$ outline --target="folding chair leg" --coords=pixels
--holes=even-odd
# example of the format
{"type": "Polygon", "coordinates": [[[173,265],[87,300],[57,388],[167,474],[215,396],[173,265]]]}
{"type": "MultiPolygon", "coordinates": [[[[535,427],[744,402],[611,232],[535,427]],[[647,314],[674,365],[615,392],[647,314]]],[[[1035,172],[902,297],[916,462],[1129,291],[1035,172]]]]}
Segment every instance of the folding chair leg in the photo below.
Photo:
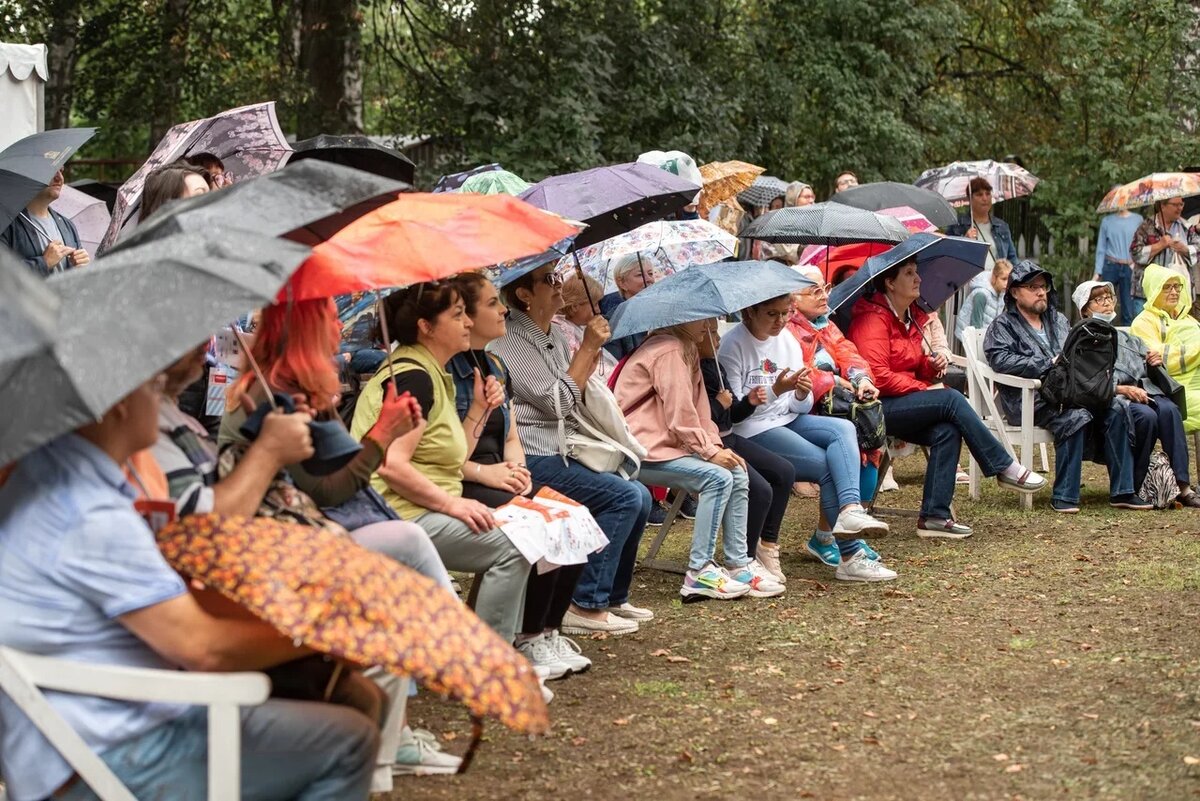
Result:
{"type": "Polygon", "coordinates": [[[686,566],[666,560],[660,560],[656,558],[657,554],[666,538],[688,494],[686,491],[677,490],[675,499],[668,510],[664,521],[642,562],[643,567],[682,574],[686,572],[686,566]]]}
{"type": "Polygon", "coordinates": [[[1039,444],[1042,467],[1042,472],[1047,473],[1050,469],[1049,465],[1047,444],[1043,442],[1039,444]]]}

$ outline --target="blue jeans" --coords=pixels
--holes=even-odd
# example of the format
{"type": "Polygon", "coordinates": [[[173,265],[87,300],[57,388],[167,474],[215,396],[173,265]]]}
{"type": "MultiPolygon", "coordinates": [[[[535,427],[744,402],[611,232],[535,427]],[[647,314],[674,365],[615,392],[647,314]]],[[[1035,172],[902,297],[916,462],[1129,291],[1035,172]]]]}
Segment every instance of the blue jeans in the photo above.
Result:
{"type": "Polygon", "coordinates": [[[1135,492],[1133,481],[1133,459],[1130,445],[1128,419],[1123,409],[1115,400],[1110,406],[1104,423],[1095,420],[1072,435],[1055,441],[1055,477],[1051,499],[1074,505],[1080,503],[1081,473],[1085,441],[1092,433],[1094,426],[1104,424],[1104,450],[1110,481],[1110,498],[1135,492]]]}
{"type": "MultiPolygon", "coordinates": [[[[326,703],[271,699],[261,705],[242,709],[241,791],[244,801],[340,801],[367,799],[379,743],[378,729],[366,716],[350,708],[326,703]]],[[[176,801],[204,801],[207,797],[207,713],[204,707],[194,707],[181,716],[105,751],[100,757],[137,799],[170,798],[176,801]]],[[[73,801],[96,798],[85,782],[79,781],[58,796],[73,801]]]]}
{"type": "Polygon", "coordinates": [[[1132,317],[1136,318],[1143,311],[1146,302],[1144,298],[1136,298],[1136,297],[1131,300],[1132,306],[1132,317]]]}
{"type": "Polygon", "coordinates": [[[1105,259],[1100,278],[1104,281],[1110,282],[1113,286],[1118,304],[1119,326],[1130,326],[1135,315],[1131,292],[1132,274],[1132,267],[1105,259]]]}
{"type": "Polygon", "coordinates": [[[801,414],[788,425],[769,430],[753,436],[749,439],[793,463],[796,481],[818,482],[820,486],[820,505],[822,511],[830,522],[836,521],[842,507],[861,502],[860,485],[860,457],[854,424],[842,419],[806,414],[801,414]]]}
{"type": "Polygon", "coordinates": [[[751,561],[747,554],[747,522],[749,483],[747,472],[739,467],[731,471],[694,456],[687,456],[663,462],[643,462],[639,478],[648,483],[699,493],[699,497],[688,564],[689,569],[699,570],[714,557],[718,533],[722,528],[725,559],[728,566],[742,567],[751,561]]]}
{"type": "Polygon", "coordinates": [[[604,609],[627,602],[639,545],[651,508],[651,496],[646,487],[636,481],[625,480],[614,474],[598,473],[573,460],[554,456],[527,456],[527,465],[535,482],[550,487],[587,507],[610,542],[601,552],[589,556],[588,563],[575,588],[573,599],[577,606],[587,609],[604,609]]]}
{"type": "Polygon", "coordinates": [[[1013,458],[982,422],[961,393],[951,389],[920,390],[907,395],[882,398],[887,433],[908,442],[928,447],[929,451],[920,515],[925,519],[949,520],[962,444],[964,440],[986,476],[994,476],[1013,464],[1013,458]]]}
{"type": "Polygon", "coordinates": [[[1146,478],[1150,460],[1156,441],[1161,441],[1163,450],[1169,461],[1177,481],[1190,485],[1189,447],[1179,408],[1171,399],[1163,395],[1152,395],[1150,404],[1130,403],[1128,410],[1131,416],[1133,431],[1133,486],[1138,492],[1146,478]]]}

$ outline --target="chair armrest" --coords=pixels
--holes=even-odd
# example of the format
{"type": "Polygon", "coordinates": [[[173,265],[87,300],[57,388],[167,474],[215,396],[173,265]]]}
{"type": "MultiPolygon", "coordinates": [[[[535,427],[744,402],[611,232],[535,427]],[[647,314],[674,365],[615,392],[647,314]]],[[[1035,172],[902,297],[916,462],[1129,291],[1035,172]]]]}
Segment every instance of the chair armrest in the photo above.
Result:
{"type": "Polygon", "coordinates": [[[949,357],[949,363],[964,368],[967,366],[967,359],[964,355],[952,354],[949,357]]]}
{"type": "Polygon", "coordinates": [[[985,363],[977,362],[977,368],[984,377],[996,384],[1019,389],[1039,389],[1041,385],[1040,379],[1025,378],[997,372],[985,363]]]}

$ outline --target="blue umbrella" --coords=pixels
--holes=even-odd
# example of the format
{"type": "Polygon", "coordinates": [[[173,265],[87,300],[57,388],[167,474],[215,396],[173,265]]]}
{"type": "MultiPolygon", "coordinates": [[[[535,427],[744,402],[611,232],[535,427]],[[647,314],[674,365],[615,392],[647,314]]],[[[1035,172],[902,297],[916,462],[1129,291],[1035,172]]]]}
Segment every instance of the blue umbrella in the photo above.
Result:
{"type": "Polygon", "coordinates": [[[742,261],[699,265],[666,277],[620,305],[611,319],[612,338],[616,339],[664,327],[733,314],[749,306],[814,286],[814,282],[778,262],[742,261]]]}
{"type": "Polygon", "coordinates": [[[862,295],[875,277],[911,260],[916,261],[921,281],[919,304],[926,312],[933,312],[984,268],[990,247],[985,243],[961,237],[946,237],[928,233],[917,233],[883,253],[870,257],[854,275],[833,289],[828,300],[831,311],[844,307],[844,311],[848,311],[853,302],[862,295]]]}
{"type": "Polygon", "coordinates": [[[571,248],[576,236],[570,236],[557,242],[544,252],[502,264],[492,268],[490,276],[499,289],[515,281],[548,262],[557,262],[566,256],[571,248]]]}

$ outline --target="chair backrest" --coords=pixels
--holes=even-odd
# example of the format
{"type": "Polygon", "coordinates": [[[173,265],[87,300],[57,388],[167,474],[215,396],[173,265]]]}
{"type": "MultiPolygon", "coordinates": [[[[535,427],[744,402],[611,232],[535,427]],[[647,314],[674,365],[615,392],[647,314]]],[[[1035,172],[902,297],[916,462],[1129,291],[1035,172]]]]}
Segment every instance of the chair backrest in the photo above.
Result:
{"type": "Polygon", "coordinates": [[[973,327],[967,327],[963,332],[963,341],[967,364],[968,385],[970,402],[980,419],[989,424],[1003,426],[1005,422],[997,403],[997,388],[993,379],[994,374],[987,362],[983,349],[984,331],[973,327]]]}

